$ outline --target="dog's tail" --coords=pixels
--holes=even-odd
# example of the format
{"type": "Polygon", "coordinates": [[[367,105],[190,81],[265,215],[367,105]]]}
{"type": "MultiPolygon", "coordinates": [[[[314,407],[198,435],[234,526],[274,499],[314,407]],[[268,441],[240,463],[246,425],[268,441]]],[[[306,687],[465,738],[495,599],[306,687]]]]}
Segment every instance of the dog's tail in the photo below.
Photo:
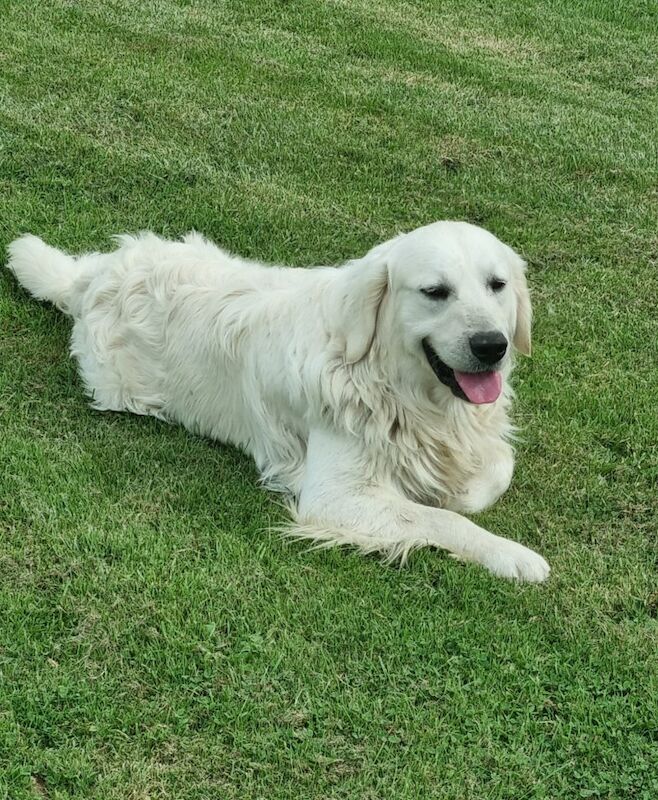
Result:
{"type": "Polygon", "coordinates": [[[19,282],[35,297],[41,300],[48,300],[65,313],[69,313],[69,308],[73,293],[73,285],[80,272],[80,267],[75,258],[46,244],[43,240],[35,236],[27,234],[13,241],[8,247],[9,259],[7,266],[15,275],[19,282]]]}

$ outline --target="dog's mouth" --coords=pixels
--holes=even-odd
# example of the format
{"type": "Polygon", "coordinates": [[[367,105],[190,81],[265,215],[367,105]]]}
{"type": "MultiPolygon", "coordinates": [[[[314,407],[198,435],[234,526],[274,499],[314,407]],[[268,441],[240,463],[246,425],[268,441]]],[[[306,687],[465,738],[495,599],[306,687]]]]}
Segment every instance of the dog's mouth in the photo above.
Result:
{"type": "Polygon", "coordinates": [[[423,350],[430,366],[438,379],[451,390],[455,396],[467,402],[475,404],[483,404],[492,403],[500,396],[502,389],[502,377],[499,371],[487,371],[472,373],[462,372],[454,370],[442,361],[430,344],[426,337],[422,341],[423,350]]]}

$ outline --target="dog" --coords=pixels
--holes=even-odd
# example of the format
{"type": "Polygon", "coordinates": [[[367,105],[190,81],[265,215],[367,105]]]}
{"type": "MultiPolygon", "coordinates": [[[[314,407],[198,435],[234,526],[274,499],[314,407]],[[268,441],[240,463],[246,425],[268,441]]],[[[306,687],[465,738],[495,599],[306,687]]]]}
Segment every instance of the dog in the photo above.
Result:
{"type": "Polygon", "coordinates": [[[287,495],[293,518],[289,535],[313,540],[317,546],[348,545],[403,562],[412,550],[428,545],[448,551],[456,558],[484,565],[493,575],[533,582],[546,580],[550,568],[540,554],[485,530],[460,514],[482,511],[496,501],[509,486],[513,471],[510,374],[515,351],[531,354],[531,307],[523,259],[491,233],[465,222],[442,221],[401,234],[340,267],[293,268],[267,265],[233,256],[194,232],[174,243],[150,233],[118,237],[115,252],[70,256],[27,234],[9,245],[9,269],[34,297],[49,301],[74,319],[70,350],[76,361],[94,409],[146,414],[181,425],[198,434],[240,447],[254,458],[264,484],[287,495]]]}

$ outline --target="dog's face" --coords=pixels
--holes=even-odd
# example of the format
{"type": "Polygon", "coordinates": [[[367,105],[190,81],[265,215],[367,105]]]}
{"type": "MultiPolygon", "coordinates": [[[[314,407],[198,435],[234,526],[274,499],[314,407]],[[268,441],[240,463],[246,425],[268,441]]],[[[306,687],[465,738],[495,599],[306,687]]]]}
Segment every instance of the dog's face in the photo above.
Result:
{"type": "Polygon", "coordinates": [[[522,261],[513,251],[488,232],[466,223],[443,222],[421,228],[393,242],[388,257],[388,272],[395,331],[404,347],[412,355],[421,355],[437,378],[459,398],[474,403],[489,403],[497,400],[502,388],[502,371],[509,359],[513,345],[529,352],[529,327],[521,342],[518,330],[520,312],[529,320],[529,308],[519,308],[521,300],[528,302],[522,261]]]}
{"type": "Polygon", "coordinates": [[[402,352],[416,370],[418,382],[439,381],[461,400],[477,404],[494,402],[502,392],[503,375],[514,348],[529,355],[531,309],[522,260],[509,248],[485,230],[463,222],[438,222],[400,236],[375,248],[359,263],[359,286],[354,288],[360,304],[354,306],[351,324],[353,332],[352,342],[357,344],[348,360],[355,361],[366,352],[375,335],[386,340],[387,350],[402,352]]]}

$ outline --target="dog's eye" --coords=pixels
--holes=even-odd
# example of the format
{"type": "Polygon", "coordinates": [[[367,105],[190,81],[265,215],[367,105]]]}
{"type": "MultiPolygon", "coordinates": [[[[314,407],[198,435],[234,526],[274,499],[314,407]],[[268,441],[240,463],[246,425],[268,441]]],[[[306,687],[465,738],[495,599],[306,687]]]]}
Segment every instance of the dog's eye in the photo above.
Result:
{"type": "Polygon", "coordinates": [[[450,288],[445,285],[440,285],[422,289],[420,290],[425,296],[435,300],[444,300],[448,298],[451,292],[450,288]]]}
{"type": "Polygon", "coordinates": [[[489,281],[489,287],[494,293],[498,293],[504,289],[506,285],[505,281],[498,279],[494,278],[489,281]]]}

